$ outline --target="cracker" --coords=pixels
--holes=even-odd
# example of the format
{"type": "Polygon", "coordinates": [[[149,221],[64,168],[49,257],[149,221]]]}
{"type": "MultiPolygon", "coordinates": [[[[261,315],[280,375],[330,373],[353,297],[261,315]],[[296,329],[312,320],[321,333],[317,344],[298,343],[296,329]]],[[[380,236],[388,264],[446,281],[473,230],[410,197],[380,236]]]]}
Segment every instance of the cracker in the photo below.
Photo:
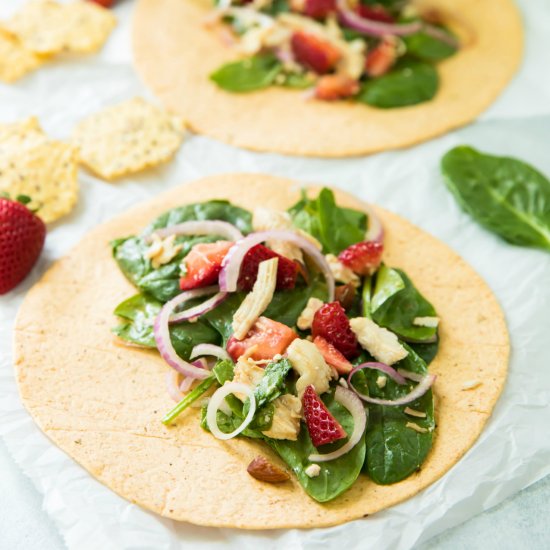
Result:
{"type": "Polygon", "coordinates": [[[105,109],[85,119],[78,124],[73,133],[73,142],[80,147],[80,160],[88,169],[103,178],[109,180],[145,169],[169,161],[183,142],[184,124],[182,119],[171,115],[140,98],[135,98],[105,109]]]}
{"type": "Polygon", "coordinates": [[[12,196],[27,195],[31,197],[30,207],[37,209],[37,214],[45,222],[51,222],[70,212],[77,201],[78,193],[78,183],[77,178],[78,158],[77,149],[72,145],[50,139],[42,130],[36,118],[31,118],[17,123],[0,125],[0,191],[5,191],[12,196]]]}
{"type": "Polygon", "coordinates": [[[0,28],[0,81],[7,83],[14,82],[44,63],[45,58],[38,55],[24,47],[17,38],[0,28]]]}
{"type": "Polygon", "coordinates": [[[110,11],[90,2],[79,1],[68,4],[61,4],[53,0],[31,0],[5,23],[6,28],[18,37],[25,47],[35,53],[52,55],[63,51],[79,53],[88,53],[96,51],[103,45],[116,23],[116,19],[110,11]]]}

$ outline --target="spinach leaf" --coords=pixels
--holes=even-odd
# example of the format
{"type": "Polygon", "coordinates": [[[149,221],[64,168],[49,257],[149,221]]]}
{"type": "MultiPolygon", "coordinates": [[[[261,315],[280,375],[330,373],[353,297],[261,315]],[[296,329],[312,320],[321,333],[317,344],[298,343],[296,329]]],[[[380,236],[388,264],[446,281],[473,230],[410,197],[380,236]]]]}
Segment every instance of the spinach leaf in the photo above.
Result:
{"type": "MultiPolygon", "coordinates": [[[[311,497],[320,502],[326,502],[335,498],[347,490],[356,480],[360,473],[365,457],[365,443],[364,438],[348,453],[337,459],[328,462],[320,463],[321,471],[319,476],[311,478],[305,474],[305,470],[310,464],[308,456],[319,451],[312,445],[307,428],[302,424],[299,436],[297,441],[267,439],[268,442],[294,472],[304,489],[311,497]]],[[[334,400],[334,392],[323,394],[322,398],[329,410],[349,435],[353,429],[353,420],[349,412],[334,400]]],[[[341,441],[323,447],[320,452],[330,452],[342,445],[341,441]]]]}
{"type": "Polygon", "coordinates": [[[266,6],[262,8],[262,12],[270,15],[275,16],[281,13],[290,11],[289,3],[288,0],[274,0],[266,6]]]}
{"type": "MultiPolygon", "coordinates": [[[[153,327],[154,321],[162,306],[161,302],[144,294],[139,294],[124,301],[118,305],[114,312],[118,316],[122,318],[123,322],[111,330],[122,339],[133,343],[153,348],[157,347],[153,335],[153,327]]],[[[184,359],[188,359],[193,347],[200,343],[219,343],[219,334],[201,319],[193,323],[182,323],[170,326],[170,334],[172,343],[177,354],[184,359]]]]}
{"type": "Polygon", "coordinates": [[[234,374],[234,365],[232,361],[227,359],[225,359],[217,362],[212,371],[218,382],[221,387],[227,381],[233,380],[234,374]]]}
{"type": "Polygon", "coordinates": [[[421,343],[432,340],[437,336],[437,328],[418,326],[414,324],[414,318],[419,317],[436,317],[436,312],[434,308],[418,291],[404,272],[398,269],[392,269],[382,264],[377,273],[371,303],[371,309],[373,320],[378,324],[389,329],[408,341],[412,341],[421,343]]]}
{"type": "MultiPolygon", "coordinates": [[[[229,433],[235,430],[241,425],[243,418],[236,414],[227,415],[218,409],[216,417],[217,417],[217,423],[220,430],[225,433],[229,433]]],[[[240,437],[247,437],[255,439],[265,439],[265,437],[260,430],[268,430],[272,423],[267,421],[264,425],[267,427],[262,427],[262,423],[256,423],[253,421],[250,425],[241,432],[240,437]]],[[[201,410],[201,415],[200,426],[206,431],[210,431],[206,420],[207,406],[203,406],[201,410]]],[[[269,416],[269,409],[265,411],[264,416],[269,416]]],[[[273,408],[271,405],[271,412],[273,408]]]]}
{"type": "Polygon", "coordinates": [[[275,79],[282,69],[282,65],[273,54],[260,54],[246,59],[225,64],[210,75],[210,79],[216,83],[219,87],[232,92],[248,92],[265,88],[275,83],[275,79]]]}
{"type": "Polygon", "coordinates": [[[333,192],[325,187],[316,199],[308,199],[304,192],[301,200],[289,209],[293,222],[299,228],[309,233],[321,242],[324,253],[330,253],[337,254],[349,246],[363,240],[367,226],[367,216],[362,212],[337,206],[335,200],[333,192]]]}
{"type": "MultiPolygon", "coordinates": [[[[403,37],[408,53],[424,61],[439,61],[456,54],[457,48],[450,44],[439,39],[429,35],[423,32],[418,33],[403,37]]],[[[440,30],[448,34],[450,38],[454,38],[452,33],[442,28],[440,30]]]]}
{"type": "Polygon", "coordinates": [[[305,89],[310,87],[314,85],[315,81],[308,73],[284,73],[285,78],[280,85],[284,87],[296,89],[305,89]]]}
{"type": "Polygon", "coordinates": [[[513,244],[540,248],[550,251],[550,181],[533,167],[519,160],[507,157],[499,157],[481,153],[468,146],[459,146],[446,153],[442,160],[441,165],[447,186],[453,194],[462,208],[483,226],[513,244]]]}
{"type": "Polygon", "coordinates": [[[215,376],[211,376],[201,381],[201,382],[192,390],[170,411],[162,419],[163,424],[168,425],[178,416],[194,402],[204,394],[215,382],[215,376]]]}
{"type": "Polygon", "coordinates": [[[283,359],[277,362],[270,362],[265,369],[264,374],[257,387],[255,388],[254,393],[258,407],[263,407],[265,404],[274,400],[284,392],[285,384],[285,379],[292,367],[291,362],[287,359],[283,359]]]}
{"type": "MultiPolygon", "coordinates": [[[[369,420],[366,433],[367,454],[365,468],[371,478],[378,484],[389,484],[397,482],[407,477],[421,466],[431,448],[435,425],[433,407],[433,397],[431,390],[409,405],[412,409],[426,413],[426,418],[410,417],[403,412],[406,407],[382,406],[369,404],[369,420]],[[405,426],[410,421],[429,431],[423,434],[405,426]]],[[[388,378],[384,388],[379,388],[376,383],[379,373],[365,369],[364,374],[371,396],[384,399],[395,399],[406,394],[412,389],[411,385],[400,386],[388,378]]],[[[426,364],[410,347],[406,346],[409,356],[393,366],[421,374],[427,374],[426,364]]]]}
{"type": "Polygon", "coordinates": [[[364,84],[357,98],[358,101],[380,108],[391,108],[409,106],[428,101],[435,96],[439,83],[439,78],[436,70],[433,66],[426,62],[403,58],[392,70],[383,76],[368,80],[364,84]]]}

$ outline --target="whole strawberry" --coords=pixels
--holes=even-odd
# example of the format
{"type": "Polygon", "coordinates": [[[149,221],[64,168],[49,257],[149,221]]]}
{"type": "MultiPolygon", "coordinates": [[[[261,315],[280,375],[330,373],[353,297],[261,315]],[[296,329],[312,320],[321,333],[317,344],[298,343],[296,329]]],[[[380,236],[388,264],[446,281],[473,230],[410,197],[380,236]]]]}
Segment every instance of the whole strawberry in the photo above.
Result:
{"type": "Polygon", "coordinates": [[[46,230],[44,222],[20,202],[0,197],[0,295],[6,293],[16,287],[28,274],[37,260],[44,245],[46,230]]]}

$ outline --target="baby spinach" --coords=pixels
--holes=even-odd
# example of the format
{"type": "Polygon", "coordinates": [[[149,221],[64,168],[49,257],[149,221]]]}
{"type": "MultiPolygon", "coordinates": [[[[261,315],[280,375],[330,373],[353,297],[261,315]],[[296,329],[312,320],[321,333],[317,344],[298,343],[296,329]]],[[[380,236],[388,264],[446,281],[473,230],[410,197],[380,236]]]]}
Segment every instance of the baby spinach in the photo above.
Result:
{"type": "MultiPolygon", "coordinates": [[[[419,32],[403,38],[408,53],[424,61],[439,61],[456,54],[457,48],[449,43],[432,36],[424,32],[419,32]]],[[[440,28],[441,32],[448,34],[451,39],[455,37],[446,29],[440,28]]]]}
{"type": "MultiPolygon", "coordinates": [[[[115,308],[114,314],[122,318],[123,322],[111,330],[122,339],[143,346],[155,348],[156,346],[153,334],[153,327],[154,321],[162,306],[161,302],[144,294],[139,294],[124,301],[115,308]]],[[[192,349],[196,345],[202,343],[219,344],[219,335],[214,329],[201,320],[191,323],[182,323],[170,326],[171,341],[177,354],[184,359],[188,359],[192,349]]]]}
{"type": "Polygon", "coordinates": [[[293,367],[288,359],[283,359],[279,361],[269,363],[265,369],[264,374],[259,383],[254,390],[257,406],[261,407],[267,403],[273,401],[283,393],[285,386],[285,378],[293,367]]]}
{"type": "Polygon", "coordinates": [[[308,199],[304,191],[300,201],[290,208],[289,212],[295,225],[315,237],[322,244],[324,253],[336,254],[351,245],[363,240],[367,226],[367,217],[365,213],[350,209],[337,206],[335,200],[333,192],[325,187],[315,199],[308,199]]]}
{"type": "Polygon", "coordinates": [[[389,268],[383,264],[377,272],[370,306],[373,320],[378,324],[389,329],[408,341],[421,342],[429,341],[436,337],[437,327],[426,327],[415,325],[413,320],[417,317],[436,317],[436,312],[434,308],[416,289],[409,278],[402,270],[389,268]]]}
{"type": "MultiPolygon", "coordinates": [[[[389,484],[397,482],[407,477],[421,466],[431,448],[435,425],[433,407],[433,397],[431,390],[407,406],[412,409],[426,413],[426,418],[419,418],[407,415],[404,411],[405,407],[384,406],[369,404],[369,420],[366,433],[366,441],[367,455],[364,467],[373,481],[379,484],[389,484]],[[428,431],[420,433],[406,426],[409,421],[428,431]]],[[[373,397],[384,399],[397,399],[411,391],[412,384],[400,386],[388,377],[384,388],[379,388],[376,382],[379,372],[372,370],[363,370],[364,376],[368,384],[369,394],[373,397]]],[[[408,356],[393,367],[401,368],[420,374],[427,374],[426,364],[410,347],[406,346],[409,352],[408,356]]]]}
{"type": "Polygon", "coordinates": [[[229,63],[222,66],[210,75],[210,79],[223,89],[233,92],[248,92],[265,88],[275,83],[276,78],[282,70],[282,65],[274,55],[270,54],[259,54],[249,58],[229,63]]]}
{"type": "Polygon", "coordinates": [[[447,186],[463,209],[483,226],[512,244],[534,247],[550,250],[550,181],[541,173],[531,166],[515,158],[494,156],[482,153],[468,146],[458,146],[445,154],[441,162],[441,167],[447,186]]]}
{"type": "Polygon", "coordinates": [[[384,108],[390,108],[410,106],[430,100],[435,96],[439,83],[439,78],[436,70],[431,64],[405,57],[388,73],[380,77],[368,80],[363,85],[357,100],[375,107],[384,108]]]}
{"type": "Polygon", "coordinates": [[[224,359],[217,362],[215,366],[213,367],[212,372],[216,378],[221,387],[225,382],[233,380],[234,374],[234,365],[232,361],[228,359],[224,359]]]}

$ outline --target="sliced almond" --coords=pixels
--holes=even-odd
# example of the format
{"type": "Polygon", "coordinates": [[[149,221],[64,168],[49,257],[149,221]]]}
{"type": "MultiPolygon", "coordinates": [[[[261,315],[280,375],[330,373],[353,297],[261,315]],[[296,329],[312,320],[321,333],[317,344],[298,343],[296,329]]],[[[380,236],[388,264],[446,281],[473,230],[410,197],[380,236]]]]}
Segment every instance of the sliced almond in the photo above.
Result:
{"type": "Polygon", "coordinates": [[[290,479],[290,475],[283,469],[271,463],[263,456],[258,456],[247,466],[247,472],[253,477],[258,480],[270,483],[278,483],[286,481],[290,479]]]}

